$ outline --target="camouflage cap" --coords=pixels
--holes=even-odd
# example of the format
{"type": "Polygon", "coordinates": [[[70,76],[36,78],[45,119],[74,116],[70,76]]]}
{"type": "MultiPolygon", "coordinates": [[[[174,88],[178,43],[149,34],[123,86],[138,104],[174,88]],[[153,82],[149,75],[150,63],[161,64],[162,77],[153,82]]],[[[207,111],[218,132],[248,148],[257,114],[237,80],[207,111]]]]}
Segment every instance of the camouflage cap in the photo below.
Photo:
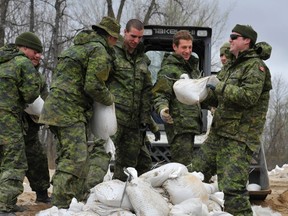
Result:
{"type": "Polygon", "coordinates": [[[243,25],[237,24],[232,30],[232,32],[236,32],[242,35],[243,37],[250,38],[253,44],[255,44],[257,40],[257,32],[249,25],[243,25]]]}
{"type": "Polygon", "coordinates": [[[227,55],[227,52],[229,55],[230,49],[230,43],[228,42],[226,42],[221,46],[220,51],[220,56],[225,55],[227,55]]]}
{"type": "Polygon", "coordinates": [[[104,30],[110,35],[116,38],[118,38],[120,33],[120,29],[121,27],[117,20],[113,18],[109,17],[103,17],[100,23],[95,25],[92,25],[92,29],[96,31],[98,27],[104,30]]]}

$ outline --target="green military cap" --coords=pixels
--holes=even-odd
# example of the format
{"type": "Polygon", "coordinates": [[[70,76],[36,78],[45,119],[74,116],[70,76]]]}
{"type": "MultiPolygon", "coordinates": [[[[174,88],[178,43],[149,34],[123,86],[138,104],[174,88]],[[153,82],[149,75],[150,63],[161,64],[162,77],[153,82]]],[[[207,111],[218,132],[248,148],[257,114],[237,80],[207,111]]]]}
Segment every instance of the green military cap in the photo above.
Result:
{"type": "Polygon", "coordinates": [[[226,42],[221,46],[220,51],[220,56],[225,55],[226,57],[228,53],[229,55],[230,49],[230,43],[228,42],[226,42]]]}
{"type": "Polygon", "coordinates": [[[272,47],[266,42],[257,42],[259,43],[255,44],[255,49],[257,53],[261,59],[266,60],[270,58],[272,50],[272,47]]]}
{"type": "Polygon", "coordinates": [[[42,53],[43,49],[42,44],[38,36],[31,32],[25,32],[21,34],[16,38],[15,43],[18,46],[24,46],[32,49],[40,53],[42,53]]]}
{"type": "Polygon", "coordinates": [[[232,32],[236,32],[240,34],[241,34],[241,36],[248,38],[250,38],[253,44],[255,44],[257,40],[257,32],[249,25],[243,25],[237,24],[232,30],[232,32]]]}
{"type": "Polygon", "coordinates": [[[100,23],[95,25],[92,25],[92,29],[96,31],[98,27],[104,30],[110,35],[116,38],[118,38],[120,33],[120,29],[121,27],[117,20],[113,18],[109,17],[103,17],[100,23]]]}

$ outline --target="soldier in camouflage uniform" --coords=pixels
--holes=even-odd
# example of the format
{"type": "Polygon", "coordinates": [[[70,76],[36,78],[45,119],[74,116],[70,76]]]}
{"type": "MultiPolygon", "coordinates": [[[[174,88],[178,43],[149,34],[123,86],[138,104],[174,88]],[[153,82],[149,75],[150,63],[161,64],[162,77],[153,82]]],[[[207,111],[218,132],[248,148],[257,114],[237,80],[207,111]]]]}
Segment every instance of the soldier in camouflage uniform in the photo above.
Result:
{"type": "MultiPolygon", "coordinates": [[[[193,159],[189,171],[202,171],[205,176],[205,181],[209,181],[210,177],[217,174],[218,178],[219,189],[224,192],[225,208],[224,210],[236,216],[253,216],[246,186],[249,176],[249,167],[253,153],[258,153],[260,146],[260,137],[265,123],[266,113],[268,109],[269,96],[269,92],[272,88],[270,71],[263,61],[264,57],[268,55],[263,53],[270,50],[255,48],[255,44],[257,39],[257,33],[249,26],[237,24],[233,29],[230,38],[230,52],[234,55],[235,59],[229,62],[221,76],[218,76],[219,80],[213,76],[210,78],[207,86],[211,89],[211,95],[215,95],[217,108],[214,115],[211,130],[207,139],[193,159]]],[[[214,102],[204,101],[210,104],[214,102]]]]}
{"type": "Polygon", "coordinates": [[[174,53],[170,54],[164,58],[161,68],[157,76],[157,80],[153,89],[153,93],[155,106],[155,110],[159,113],[162,119],[165,123],[165,129],[171,153],[171,160],[174,162],[178,162],[187,165],[191,163],[195,134],[200,134],[202,122],[201,119],[201,110],[200,105],[187,105],[180,103],[177,99],[173,90],[173,84],[179,79],[182,74],[186,74],[191,78],[200,78],[200,72],[198,69],[198,59],[192,55],[192,45],[193,39],[190,33],[185,30],[181,30],[174,35],[173,40],[173,45],[174,53]]]}
{"type": "Polygon", "coordinates": [[[33,102],[39,95],[42,82],[40,75],[35,68],[41,57],[42,45],[38,37],[34,34],[30,32],[24,32],[16,38],[15,44],[10,44],[2,48],[0,52],[0,78],[1,82],[0,93],[0,175],[0,215],[15,215],[13,212],[20,210],[16,207],[17,198],[23,191],[23,181],[28,167],[25,153],[24,130],[23,114],[26,105],[33,102]]]}
{"type": "Polygon", "coordinates": [[[144,32],[144,26],[142,22],[136,19],[131,20],[129,20],[124,31],[124,39],[115,46],[116,58],[114,62],[113,71],[109,78],[109,89],[115,96],[116,117],[117,117],[118,128],[117,132],[112,138],[116,148],[116,153],[114,173],[113,178],[125,181],[127,178],[123,171],[123,167],[135,167],[139,175],[151,169],[152,161],[149,151],[144,143],[147,127],[150,122],[151,104],[151,91],[152,87],[151,74],[148,68],[150,61],[144,53],[144,48],[142,43],[140,42],[144,32]]]}
{"type": "Polygon", "coordinates": [[[231,59],[230,47],[230,43],[228,42],[226,42],[221,46],[220,51],[220,58],[222,65],[225,65],[229,60],[230,59],[231,59]]]}
{"type": "Polygon", "coordinates": [[[58,141],[57,148],[56,171],[52,179],[53,189],[53,195],[52,204],[60,208],[68,208],[73,196],[79,200],[83,200],[86,187],[85,183],[89,167],[88,166],[87,132],[88,128],[87,124],[92,115],[92,107],[94,100],[108,106],[114,102],[114,95],[110,93],[104,82],[108,79],[112,64],[113,58],[113,50],[111,47],[116,43],[119,36],[120,26],[116,20],[109,17],[103,17],[100,23],[91,27],[96,31],[85,31],[78,34],[74,41],[74,45],[69,48],[60,54],[58,63],[52,77],[52,82],[49,94],[45,102],[39,121],[41,123],[49,125],[51,130],[56,136],[58,141]]]}

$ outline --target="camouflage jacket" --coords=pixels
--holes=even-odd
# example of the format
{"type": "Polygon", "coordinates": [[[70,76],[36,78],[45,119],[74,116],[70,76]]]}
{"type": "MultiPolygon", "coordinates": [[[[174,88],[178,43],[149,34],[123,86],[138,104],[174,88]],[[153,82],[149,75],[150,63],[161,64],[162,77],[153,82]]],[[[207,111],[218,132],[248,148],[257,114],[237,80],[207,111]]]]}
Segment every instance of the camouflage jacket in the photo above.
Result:
{"type": "Polygon", "coordinates": [[[19,135],[19,131],[15,132],[15,128],[21,127],[20,123],[22,114],[27,104],[31,103],[39,96],[40,92],[41,84],[41,80],[40,73],[36,70],[31,61],[27,58],[23,52],[19,51],[15,45],[10,44],[5,46],[0,49],[0,83],[1,81],[0,90],[0,130],[1,128],[0,136],[0,145],[7,143],[9,139],[18,137],[22,136],[21,131],[19,135]]]}
{"type": "Polygon", "coordinates": [[[74,40],[74,45],[69,48],[60,54],[58,58],[58,63],[53,73],[52,82],[49,94],[45,101],[43,109],[38,122],[45,124],[63,127],[68,126],[77,122],[86,122],[91,118],[93,101],[96,101],[105,105],[111,105],[114,101],[114,97],[109,91],[105,84],[105,82],[108,78],[111,68],[112,62],[114,58],[114,53],[113,49],[109,47],[105,39],[101,36],[97,35],[94,31],[84,30],[77,35],[74,40]]]}
{"type": "Polygon", "coordinates": [[[201,120],[201,111],[200,106],[196,105],[185,105],[178,101],[173,90],[173,86],[175,82],[179,79],[182,74],[188,74],[190,78],[199,78],[200,72],[198,69],[198,59],[191,55],[190,60],[186,61],[182,57],[174,53],[167,56],[169,57],[164,57],[160,70],[157,76],[157,80],[152,90],[155,109],[158,115],[163,108],[168,107],[170,114],[174,120],[174,124],[170,125],[165,123],[165,128],[168,133],[167,129],[172,130],[174,134],[177,134],[191,132],[198,134],[201,132],[202,121],[201,120]]]}
{"type": "Polygon", "coordinates": [[[116,58],[114,62],[113,70],[109,79],[109,88],[111,92],[115,95],[115,99],[116,113],[118,123],[125,125],[128,127],[137,128],[143,123],[147,124],[150,122],[151,102],[151,91],[152,87],[151,74],[148,68],[150,62],[149,58],[145,55],[144,50],[143,44],[140,43],[137,48],[132,55],[127,52],[123,47],[123,43],[119,42],[115,47],[116,58]]]}
{"type": "Polygon", "coordinates": [[[214,92],[217,98],[218,105],[213,118],[212,130],[218,135],[231,138],[239,141],[246,142],[250,149],[254,152],[259,146],[259,138],[263,130],[266,118],[266,113],[268,109],[269,96],[269,92],[272,88],[270,71],[261,58],[264,54],[258,53],[253,48],[240,54],[237,59],[236,59],[227,65],[219,78],[220,82],[218,83],[214,92]]]}

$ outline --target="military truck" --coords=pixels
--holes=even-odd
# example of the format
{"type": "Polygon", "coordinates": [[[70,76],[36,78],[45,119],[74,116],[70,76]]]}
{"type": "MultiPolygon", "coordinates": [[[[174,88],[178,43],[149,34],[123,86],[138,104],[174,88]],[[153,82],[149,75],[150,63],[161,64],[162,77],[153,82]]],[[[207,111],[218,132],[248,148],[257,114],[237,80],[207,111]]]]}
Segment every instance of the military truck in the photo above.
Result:
{"type": "MultiPolygon", "coordinates": [[[[160,68],[161,63],[165,53],[173,51],[172,44],[173,35],[180,30],[188,30],[193,37],[193,55],[199,58],[199,68],[203,76],[207,76],[211,75],[211,43],[212,29],[206,27],[176,26],[145,25],[145,28],[143,40],[146,52],[151,61],[150,69],[152,76],[153,83],[155,83],[157,78],[157,74],[160,68]]],[[[264,200],[271,191],[269,186],[269,182],[265,156],[263,148],[261,148],[259,154],[253,156],[250,167],[249,182],[250,184],[254,183],[261,186],[261,191],[251,191],[249,192],[251,200],[264,200]]],[[[171,158],[168,144],[163,123],[158,115],[156,113],[154,118],[158,124],[161,131],[161,138],[158,142],[153,140],[153,134],[148,131],[147,134],[152,145],[151,148],[151,156],[154,164],[158,164],[170,162],[171,158]]],[[[209,132],[209,127],[212,121],[212,117],[209,110],[202,110],[203,114],[203,134],[195,137],[195,151],[197,151],[206,138],[209,132]]]]}

